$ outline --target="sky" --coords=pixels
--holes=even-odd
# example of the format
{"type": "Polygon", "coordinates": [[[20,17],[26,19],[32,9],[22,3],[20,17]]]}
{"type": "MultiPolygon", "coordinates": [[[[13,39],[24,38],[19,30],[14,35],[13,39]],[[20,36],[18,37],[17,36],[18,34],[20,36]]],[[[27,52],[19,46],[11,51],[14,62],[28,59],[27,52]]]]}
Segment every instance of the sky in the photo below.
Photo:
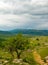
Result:
{"type": "Polygon", "coordinates": [[[7,30],[20,29],[40,29],[38,30],[42,29],[46,29],[44,30],[48,29],[48,0],[0,0],[0,30],[7,30]]]}

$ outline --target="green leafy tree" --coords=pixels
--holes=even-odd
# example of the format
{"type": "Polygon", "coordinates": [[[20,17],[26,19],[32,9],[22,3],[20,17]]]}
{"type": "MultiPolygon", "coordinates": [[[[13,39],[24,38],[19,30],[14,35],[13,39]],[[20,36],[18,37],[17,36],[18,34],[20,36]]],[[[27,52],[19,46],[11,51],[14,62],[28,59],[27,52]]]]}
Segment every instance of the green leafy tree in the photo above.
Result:
{"type": "Polygon", "coordinates": [[[22,52],[28,49],[29,47],[29,39],[22,35],[23,34],[18,34],[16,37],[16,41],[14,42],[15,44],[15,50],[17,54],[17,58],[19,59],[22,52]]]}
{"type": "Polygon", "coordinates": [[[14,42],[14,38],[12,37],[8,38],[4,43],[3,41],[3,46],[6,52],[7,50],[12,56],[14,59],[14,54],[13,53],[15,49],[14,44],[15,46],[14,42]]]}
{"type": "Polygon", "coordinates": [[[29,47],[29,39],[21,34],[17,34],[16,37],[12,37],[10,38],[6,41],[4,43],[5,48],[10,52],[13,57],[14,57],[13,52],[15,51],[17,55],[17,58],[20,59],[20,56],[23,51],[28,49],[29,47]]]}

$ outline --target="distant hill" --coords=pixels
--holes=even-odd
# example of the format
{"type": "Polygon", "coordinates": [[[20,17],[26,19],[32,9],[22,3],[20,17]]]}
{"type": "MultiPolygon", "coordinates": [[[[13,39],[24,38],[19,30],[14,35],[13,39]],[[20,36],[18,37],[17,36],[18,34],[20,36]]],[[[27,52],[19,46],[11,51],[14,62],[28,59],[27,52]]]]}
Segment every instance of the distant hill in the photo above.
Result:
{"type": "Polygon", "coordinates": [[[13,34],[18,34],[19,33],[26,34],[37,35],[44,35],[48,36],[48,30],[39,30],[27,29],[17,29],[9,31],[13,34]]]}
{"type": "Polygon", "coordinates": [[[26,29],[13,29],[15,30],[7,31],[0,31],[0,34],[8,35],[12,35],[20,33],[24,34],[37,35],[41,35],[48,36],[48,30],[38,30],[26,29]]]}
{"type": "Polygon", "coordinates": [[[9,31],[1,31],[0,29],[0,36],[1,34],[6,35],[10,35],[12,33],[9,31]]]}

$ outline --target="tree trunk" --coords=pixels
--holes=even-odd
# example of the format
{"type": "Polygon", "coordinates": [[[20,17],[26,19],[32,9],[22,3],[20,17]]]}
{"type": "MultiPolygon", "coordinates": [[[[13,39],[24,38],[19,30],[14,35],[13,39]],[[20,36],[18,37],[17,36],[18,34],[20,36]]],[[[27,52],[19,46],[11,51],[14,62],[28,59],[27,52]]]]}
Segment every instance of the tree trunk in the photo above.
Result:
{"type": "Polygon", "coordinates": [[[19,53],[17,49],[16,51],[18,60],[19,59],[20,59],[21,52],[19,53]]]}
{"type": "Polygon", "coordinates": [[[19,55],[18,53],[17,58],[20,59],[20,54],[19,55]]]}

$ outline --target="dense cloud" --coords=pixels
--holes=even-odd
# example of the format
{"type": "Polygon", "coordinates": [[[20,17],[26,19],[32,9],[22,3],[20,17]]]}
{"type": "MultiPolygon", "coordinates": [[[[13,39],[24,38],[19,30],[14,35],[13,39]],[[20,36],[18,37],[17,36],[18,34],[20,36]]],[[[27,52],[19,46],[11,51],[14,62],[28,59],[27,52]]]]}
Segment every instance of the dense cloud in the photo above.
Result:
{"type": "Polygon", "coordinates": [[[23,29],[25,28],[30,29],[28,28],[35,29],[48,29],[48,0],[0,0],[0,29],[5,30],[9,30],[17,28],[22,28],[20,29],[24,28],[23,29]]]}

